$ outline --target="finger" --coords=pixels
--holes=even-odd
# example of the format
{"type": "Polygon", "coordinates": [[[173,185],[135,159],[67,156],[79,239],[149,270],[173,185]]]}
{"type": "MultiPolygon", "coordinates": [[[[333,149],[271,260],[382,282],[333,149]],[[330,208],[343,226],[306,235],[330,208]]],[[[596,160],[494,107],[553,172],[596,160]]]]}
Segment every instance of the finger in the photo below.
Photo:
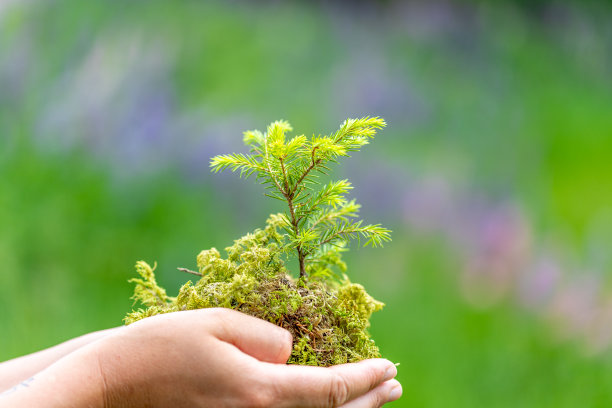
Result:
{"type": "Polygon", "coordinates": [[[276,367],[276,376],[275,387],[279,399],[287,402],[289,406],[320,407],[336,407],[354,399],[358,398],[372,390],[385,381],[392,379],[397,373],[396,367],[390,361],[383,359],[371,359],[356,363],[346,364],[329,367],[281,366],[276,367]]]}
{"type": "Polygon", "coordinates": [[[232,344],[245,353],[261,361],[282,364],[286,363],[291,353],[292,347],[292,336],[287,330],[266,321],[235,311],[228,309],[215,309],[215,313],[217,317],[217,323],[212,329],[212,334],[221,340],[232,344]]]}
{"type": "Polygon", "coordinates": [[[402,389],[401,385],[397,380],[393,379],[394,380],[385,381],[374,389],[359,397],[341,406],[341,408],[369,408],[380,407],[388,402],[394,401],[400,398],[402,394],[402,389]]]}

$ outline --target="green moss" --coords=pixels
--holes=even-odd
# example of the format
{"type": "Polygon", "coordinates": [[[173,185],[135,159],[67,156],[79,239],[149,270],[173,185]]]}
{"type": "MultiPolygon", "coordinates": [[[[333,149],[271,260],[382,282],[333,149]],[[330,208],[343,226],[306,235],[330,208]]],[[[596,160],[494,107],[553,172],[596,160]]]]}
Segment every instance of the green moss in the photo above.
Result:
{"type": "Polygon", "coordinates": [[[321,261],[319,265],[311,264],[309,280],[296,280],[288,273],[281,256],[284,238],[278,231],[283,217],[274,214],[268,219],[266,228],[257,230],[235,241],[233,246],[226,248],[227,259],[223,259],[215,248],[202,251],[197,257],[197,266],[202,277],[195,283],[189,281],[180,289],[177,298],[167,296],[165,291],[156,282],[153,268],[141,260],[135,267],[141,278],[130,280],[136,284],[134,299],[142,303],[144,308],[133,311],[125,317],[126,324],[154,315],[178,311],[214,307],[223,307],[233,309],[269,321],[290,331],[294,338],[293,351],[289,360],[289,364],[318,365],[326,366],[357,361],[368,358],[379,357],[379,351],[367,330],[371,314],[382,308],[383,304],[373,299],[362,286],[349,281],[346,277],[342,281],[316,278],[327,274],[331,266],[341,264],[340,252],[336,252],[327,262],[321,261]]]}
{"type": "Polygon", "coordinates": [[[230,308],[269,321],[290,331],[294,339],[293,351],[288,363],[325,366],[356,361],[379,356],[379,351],[367,331],[371,314],[384,306],[369,296],[361,285],[351,283],[348,278],[334,279],[335,271],[346,272],[346,265],[341,259],[349,240],[363,238],[366,245],[379,246],[390,239],[390,231],[379,224],[364,224],[358,217],[359,205],[345,196],[352,187],[348,180],[333,181],[326,184],[320,183],[319,174],[326,174],[331,164],[368,144],[378,130],[386,125],[383,119],[376,117],[344,120],[337,131],[325,136],[307,137],[300,135],[287,140],[286,133],[293,129],[287,121],[276,121],[269,125],[266,132],[248,131],[244,133],[244,143],[252,149],[250,154],[229,154],[216,156],[210,161],[213,172],[229,169],[246,177],[253,176],[268,187],[268,196],[287,203],[287,213],[270,216],[264,229],[259,229],[235,241],[226,251],[226,259],[214,248],[202,251],[197,257],[198,272],[184,270],[202,277],[197,283],[188,282],[181,288],[176,298],[171,298],[156,283],[153,268],[141,260],[136,266],[141,278],[132,280],[136,285],[134,298],[146,307],[130,313],[124,318],[127,324],[152,315],[177,311],[213,307],[230,308]],[[282,259],[292,252],[299,263],[299,279],[295,280],[287,270],[282,259]]]}

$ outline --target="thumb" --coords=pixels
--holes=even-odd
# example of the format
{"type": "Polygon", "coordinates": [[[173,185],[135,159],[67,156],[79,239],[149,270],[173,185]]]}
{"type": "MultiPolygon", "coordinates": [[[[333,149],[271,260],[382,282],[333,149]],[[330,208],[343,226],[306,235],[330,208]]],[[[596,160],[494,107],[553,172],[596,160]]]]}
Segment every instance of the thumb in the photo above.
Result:
{"type": "Polygon", "coordinates": [[[220,309],[214,309],[218,319],[211,331],[212,334],[220,340],[232,344],[243,352],[261,361],[272,363],[283,364],[287,362],[292,350],[292,336],[287,330],[266,321],[229,309],[218,308],[220,309]]]}
{"type": "MultiPolygon", "coordinates": [[[[288,406],[313,407],[336,407],[363,396],[384,382],[392,379],[397,373],[396,367],[390,361],[383,359],[372,359],[359,362],[328,367],[286,366],[275,366],[276,376],[276,388],[282,400],[286,402],[288,406]]],[[[375,406],[362,404],[366,400],[362,398],[356,406],[375,406]]],[[[378,395],[371,395],[369,400],[380,399],[378,395]]]]}

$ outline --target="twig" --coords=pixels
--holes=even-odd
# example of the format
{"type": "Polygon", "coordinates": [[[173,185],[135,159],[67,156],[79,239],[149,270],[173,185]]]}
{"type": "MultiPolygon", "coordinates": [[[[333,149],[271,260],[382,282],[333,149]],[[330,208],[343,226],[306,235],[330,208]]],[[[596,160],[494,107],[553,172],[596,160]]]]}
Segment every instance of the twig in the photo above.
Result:
{"type": "Polygon", "coordinates": [[[178,267],[180,268],[177,268],[179,271],[188,273],[202,277],[204,275],[198,272],[194,271],[184,268],[178,267]]]}

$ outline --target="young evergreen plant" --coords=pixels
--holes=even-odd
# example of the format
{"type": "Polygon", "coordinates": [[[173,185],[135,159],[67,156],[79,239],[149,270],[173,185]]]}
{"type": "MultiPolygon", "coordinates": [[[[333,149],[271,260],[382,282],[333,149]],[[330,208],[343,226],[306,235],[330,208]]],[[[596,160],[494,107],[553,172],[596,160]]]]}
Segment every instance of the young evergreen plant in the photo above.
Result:
{"type": "Polygon", "coordinates": [[[215,156],[210,164],[214,172],[229,168],[246,177],[255,174],[271,191],[267,196],[286,202],[288,206],[288,213],[284,214],[281,226],[289,238],[286,248],[295,249],[299,263],[300,278],[305,279],[309,274],[322,272],[316,265],[326,264],[330,256],[335,256],[351,238],[363,237],[367,239],[366,244],[379,245],[390,239],[389,230],[378,225],[363,225],[362,220],[356,220],[360,206],[353,200],[348,201],[345,196],[352,187],[348,180],[333,181],[322,186],[318,181],[319,175],[329,172],[328,165],[369,143],[369,139],[374,137],[376,130],[386,126],[384,119],[366,117],[359,119],[347,119],[333,135],[313,137],[309,140],[303,135],[296,136],[287,141],[285,134],[293,129],[287,121],[276,121],[269,125],[266,133],[248,130],[244,135],[244,143],[251,147],[251,154],[231,154],[215,156]]]}
{"type": "Polygon", "coordinates": [[[358,218],[359,204],[345,197],[352,187],[348,180],[320,183],[320,177],[328,174],[331,164],[366,145],[385,124],[383,118],[365,117],[358,119],[348,119],[333,134],[308,138],[301,134],[287,140],[287,133],[293,130],[287,121],[276,121],[269,125],[266,132],[248,131],[244,133],[244,141],[251,149],[249,154],[236,153],[216,156],[210,161],[213,172],[229,169],[245,177],[253,175],[268,188],[267,196],[283,201],[287,206],[286,213],[270,215],[267,226],[237,240],[226,251],[229,258],[223,259],[215,248],[202,251],[197,258],[198,271],[178,268],[201,277],[195,285],[190,281],[181,288],[177,297],[167,297],[165,290],[157,285],[153,269],[142,260],[135,267],[142,278],[130,280],[136,284],[134,299],[147,306],[127,314],[125,321],[129,323],[155,314],[207,307],[228,307],[270,321],[290,331],[294,337],[294,348],[289,363],[317,365],[329,365],[356,361],[379,356],[378,350],[367,331],[371,314],[383,305],[370,297],[361,285],[351,283],[344,274],[347,268],[341,257],[351,239],[365,240],[365,245],[380,246],[390,239],[390,231],[378,224],[365,224],[358,218]],[[294,253],[299,267],[299,276],[296,280],[287,269],[284,260],[294,253]]]}

